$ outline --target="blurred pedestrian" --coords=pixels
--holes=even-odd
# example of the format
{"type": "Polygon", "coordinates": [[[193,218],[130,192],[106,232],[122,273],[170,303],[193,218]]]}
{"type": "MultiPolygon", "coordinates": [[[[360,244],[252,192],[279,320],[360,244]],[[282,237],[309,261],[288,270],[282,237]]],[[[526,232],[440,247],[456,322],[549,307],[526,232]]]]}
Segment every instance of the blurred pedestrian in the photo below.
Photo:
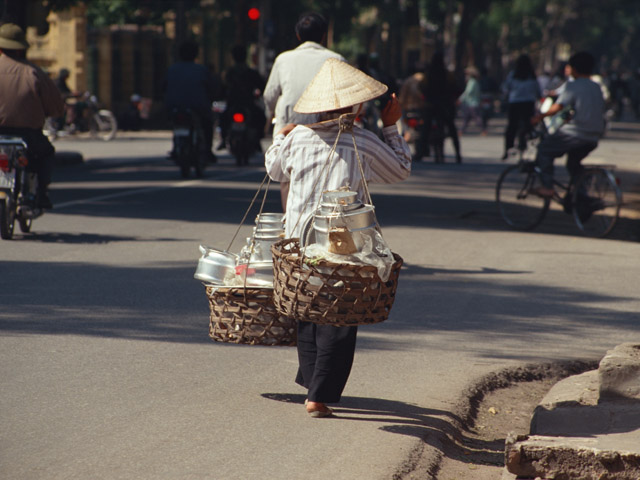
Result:
{"type": "Polygon", "coordinates": [[[608,88],[611,96],[611,100],[615,118],[618,120],[622,118],[624,107],[624,100],[628,95],[627,85],[621,74],[617,71],[614,70],[609,73],[609,83],[608,88]]]}
{"type": "Polygon", "coordinates": [[[535,104],[541,97],[540,89],[530,57],[524,53],[517,58],[514,69],[508,75],[503,87],[503,91],[508,100],[508,122],[505,134],[505,144],[502,159],[506,161],[510,149],[514,147],[515,138],[518,137],[518,150],[526,150],[526,137],[531,128],[531,119],[535,113],[535,104]]]}
{"type": "Polygon", "coordinates": [[[429,138],[434,120],[442,125],[452,140],[454,146],[457,163],[461,163],[462,159],[459,139],[455,121],[457,100],[462,92],[452,72],[448,71],[444,62],[444,56],[442,52],[436,52],[432,57],[422,88],[425,99],[425,109],[423,129],[421,133],[425,138],[429,138]]]}
{"type": "Polygon", "coordinates": [[[463,125],[461,131],[464,134],[471,119],[481,127],[480,114],[479,110],[481,98],[481,92],[480,85],[477,78],[479,73],[475,67],[469,67],[465,70],[466,80],[465,88],[459,99],[462,108],[463,120],[463,125]]]}
{"type": "Polygon", "coordinates": [[[210,162],[215,162],[216,158],[212,151],[213,133],[213,120],[212,103],[216,95],[217,87],[208,68],[195,62],[199,52],[199,45],[194,40],[186,40],[179,45],[179,61],[170,66],[165,77],[164,86],[165,104],[169,112],[174,108],[189,109],[198,116],[203,132],[204,142],[202,154],[210,162]]]}
{"type": "MultiPolygon", "coordinates": [[[[301,14],[295,27],[296,38],[300,42],[299,46],[292,50],[286,51],[277,56],[275,60],[265,88],[263,97],[267,111],[267,118],[274,117],[275,121],[273,132],[274,137],[286,124],[310,124],[318,121],[319,115],[315,114],[303,114],[295,112],[293,108],[309,83],[314,77],[327,59],[334,58],[345,61],[341,55],[326,48],[328,27],[328,21],[321,15],[314,12],[301,14]]],[[[282,207],[286,212],[286,200],[288,193],[288,183],[281,182],[281,195],[282,207]]]]}
{"type": "Polygon", "coordinates": [[[245,45],[235,45],[232,49],[232,57],[235,63],[229,69],[224,72],[224,88],[226,100],[226,109],[222,116],[220,123],[221,135],[221,143],[217,147],[217,151],[225,147],[228,132],[231,122],[231,116],[235,110],[246,111],[251,126],[258,132],[257,144],[252,146],[257,151],[261,151],[259,140],[263,135],[266,120],[264,112],[256,103],[262,95],[265,85],[264,79],[256,69],[250,67],[247,63],[247,50],[245,45]]]}
{"type": "Polygon", "coordinates": [[[479,81],[481,93],[481,109],[480,109],[482,129],[482,135],[487,135],[488,129],[488,123],[494,114],[495,109],[494,104],[497,94],[499,90],[497,82],[489,75],[486,67],[482,67],[480,71],[480,77],[479,81]]]}
{"type": "Polygon", "coordinates": [[[636,119],[640,119],[640,69],[636,69],[633,75],[630,76],[627,82],[628,91],[629,93],[630,105],[632,109],[636,119]]]}
{"type": "Polygon", "coordinates": [[[423,116],[426,104],[421,86],[425,81],[424,65],[417,63],[415,67],[415,72],[403,81],[399,92],[398,101],[402,111],[402,122],[404,139],[409,143],[415,142],[415,151],[413,155],[413,161],[421,161],[422,158],[429,155],[429,151],[428,140],[425,136],[420,134],[420,123],[424,121],[423,116]]]}

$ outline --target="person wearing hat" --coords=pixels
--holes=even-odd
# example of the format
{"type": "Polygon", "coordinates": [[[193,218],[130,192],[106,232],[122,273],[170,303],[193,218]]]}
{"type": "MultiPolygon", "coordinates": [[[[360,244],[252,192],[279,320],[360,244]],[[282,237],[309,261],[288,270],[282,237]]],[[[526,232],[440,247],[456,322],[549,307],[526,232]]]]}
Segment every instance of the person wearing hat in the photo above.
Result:
{"type": "Polygon", "coordinates": [[[29,47],[23,31],[18,25],[8,23],[0,26],[0,135],[21,136],[27,144],[30,164],[34,166],[38,179],[38,190],[36,198],[37,208],[53,208],[48,195],[48,186],[51,181],[55,150],[42,131],[46,117],[59,117],[63,114],[64,102],[54,82],[40,69],[26,60],[26,51],[29,47]]]}
{"type": "MultiPolygon", "coordinates": [[[[365,188],[358,163],[360,158],[366,182],[393,183],[407,179],[411,170],[411,154],[407,144],[399,133],[396,123],[401,117],[401,110],[394,94],[382,112],[384,142],[371,132],[352,125],[355,115],[365,102],[375,99],[387,91],[386,86],[346,63],[336,59],[327,59],[294,107],[295,112],[319,115],[321,121],[308,125],[287,124],[277,133],[265,155],[266,168],[271,180],[290,182],[285,219],[285,237],[299,239],[304,221],[316,207],[323,190],[336,190],[345,186],[358,193],[361,201],[365,199],[365,188]],[[340,128],[342,133],[336,142],[340,128]]],[[[357,326],[337,327],[300,321],[298,325],[298,350],[299,366],[296,382],[308,389],[307,412],[314,417],[332,416],[332,410],[325,404],[338,402],[350,373],[355,350],[357,326]]]]}

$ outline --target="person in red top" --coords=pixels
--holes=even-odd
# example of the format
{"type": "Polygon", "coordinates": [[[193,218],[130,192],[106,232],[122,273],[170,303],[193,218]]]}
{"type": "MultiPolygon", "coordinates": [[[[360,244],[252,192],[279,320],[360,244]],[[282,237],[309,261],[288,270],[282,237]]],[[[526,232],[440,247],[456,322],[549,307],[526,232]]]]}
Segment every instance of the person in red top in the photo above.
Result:
{"type": "Polygon", "coordinates": [[[29,46],[25,39],[24,31],[17,25],[9,23],[0,26],[0,135],[20,136],[28,146],[28,156],[30,163],[38,178],[37,207],[44,208],[52,208],[48,193],[54,161],[54,148],[42,131],[46,117],[61,117],[65,106],[62,97],[55,84],[42,70],[26,60],[26,52],[29,46]]]}

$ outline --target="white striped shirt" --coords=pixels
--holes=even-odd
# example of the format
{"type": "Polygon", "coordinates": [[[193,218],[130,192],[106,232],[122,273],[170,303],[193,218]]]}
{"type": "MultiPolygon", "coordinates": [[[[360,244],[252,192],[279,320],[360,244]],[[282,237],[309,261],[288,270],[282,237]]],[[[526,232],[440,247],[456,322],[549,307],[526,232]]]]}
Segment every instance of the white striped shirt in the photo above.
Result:
{"type": "MultiPolygon", "coordinates": [[[[332,157],[330,172],[328,178],[325,168],[338,133],[338,119],[309,126],[298,125],[287,136],[280,134],[275,137],[272,144],[265,154],[265,161],[267,172],[272,180],[282,182],[291,182],[287,202],[285,232],[286,238],[299,238],[301,229],[306,219],[318,205],[321,192],[348,186],[349,190],[358,192],[360,201],[366,204],[366,199],[351,133],[345,132],[341,134],[336,150],[332,157]]],[[[356,127],[352,129],[367,182],[380,183],[397,183],[407,178],[411,170],[411,155],[408,145],[399,134],[396,125],[383,128],[384,143],[372,132],[356,127]]]]}

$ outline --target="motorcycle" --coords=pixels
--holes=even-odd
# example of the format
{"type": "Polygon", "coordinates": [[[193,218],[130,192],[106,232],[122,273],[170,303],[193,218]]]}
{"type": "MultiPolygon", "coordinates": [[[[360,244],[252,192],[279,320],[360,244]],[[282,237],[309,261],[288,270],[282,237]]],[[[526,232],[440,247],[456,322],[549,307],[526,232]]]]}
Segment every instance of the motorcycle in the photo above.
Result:
{"type": "Polygon", "coordinates": [[[227,141],[231,154],[235,157],[237,166],[241,166],[248,165],[249,159],[254,152],[261,152],[260,139],[262,136],[262,130],[258,127],[258,123],[264,125],[264,114],[260,120],[260,113],[256,109],[259,107],[252,105],[238,105],[231,106],[228,112],[230,116],[230,123],[227,141]]]}
{"type": "Polygon", "coordinates": [[[178,164],[183,178],[189,177],[191,167],[194,168],[195,175],[198,179],[203,176],[206,160],[203,151],[204,140],[202,128],[200,120],[197,114],[190,109],[186,108],[173,108],[170,113],[170,119],[173,126],[173,150],[171,155],[174,161],[178,164]]]}
{"type": "Polygon", "coordinates": [[[17,218],[21,232],[26,233],[30,232],[33,220],[43,214],[43,209],[36,207],[37,178],[36,173],[28,169],[29,161],[27,154],[27,145],[21,137],[0,136],[0,237],[8,241],[13,237],[15,222],[17,218]]]}
{"type": "Polygon", "coordinates": [[[115,116],[111,111],[101,108],[96,96],[87,92],[79,98],[71,98],[66,100],[67,106],[63,118],[47,118],[43,131],[50,141],[54,141],[59,137],[73,135],[80,132],[88,132],[92,137],[101,139],[105,141],[109,141],[115,138],[118,128],[115,116]]]}

